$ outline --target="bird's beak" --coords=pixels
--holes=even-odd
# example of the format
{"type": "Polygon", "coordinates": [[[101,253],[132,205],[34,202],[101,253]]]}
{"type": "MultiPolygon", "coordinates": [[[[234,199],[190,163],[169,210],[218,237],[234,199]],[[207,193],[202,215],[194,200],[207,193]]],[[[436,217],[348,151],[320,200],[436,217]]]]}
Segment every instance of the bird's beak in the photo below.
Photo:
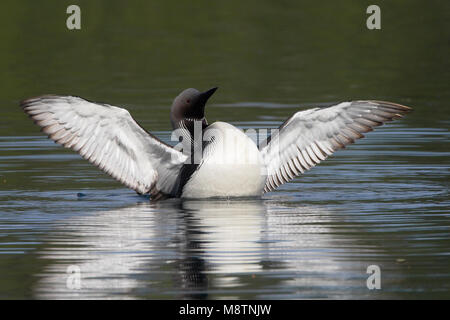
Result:
{"type": "Polygon", "coordinates": [[[207,101],[213,94],[218,88],[219,87],[214,87],[206,91],[201,93],[199,97],[202,103],[206,103],[207,101]]]}

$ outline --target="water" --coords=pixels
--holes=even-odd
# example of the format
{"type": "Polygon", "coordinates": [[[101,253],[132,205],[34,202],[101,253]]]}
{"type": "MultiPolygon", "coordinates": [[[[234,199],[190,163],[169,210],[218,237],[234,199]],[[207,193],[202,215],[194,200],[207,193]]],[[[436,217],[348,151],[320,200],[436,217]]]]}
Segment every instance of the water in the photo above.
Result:
{"type": "Polygon", "coordinates": [[[72,32],[65,29],[65,5],[58,2],[7,1],[8,10],[2,10],[0,75],[0,298],[90,298],[123,299],[148,298],[244,299],[379,298],[450,298],[449,115],[449,4],[434,1],[424,9],[421,1],[408,1],[408,14],[402,6],[382,1],[382,31],[365,30],[365,8],[362,4],[325,2],[315,5],[293,2],[265,4],[231,2],[198,3],[187,5],[130,2],[125,9],[120,1],[79,2],[83,13],[82,31],[72,32]],[[169,201],[152,203],[109,178],[77,155],[47,140],[20,110],[18,100],[45,93],[75,94],[94,100],[127,107],[137,120],[162,140],[170,142],[168,107],[178,92],[187,87],[205,88],[220,86],[206,111],[209,121],[224,120],[242,128],[276,127],[295,111],[360,98],[392,101],[413,107],[415,111],[403,119],[380,128],[293,181],[258,200],[214,201],[169,201]],[[382,290],[367,290],[368,265],[379,265],[382,276],[382,290]],[[67,288],[69,266],[81,269],[81,290],[67,288]]]}

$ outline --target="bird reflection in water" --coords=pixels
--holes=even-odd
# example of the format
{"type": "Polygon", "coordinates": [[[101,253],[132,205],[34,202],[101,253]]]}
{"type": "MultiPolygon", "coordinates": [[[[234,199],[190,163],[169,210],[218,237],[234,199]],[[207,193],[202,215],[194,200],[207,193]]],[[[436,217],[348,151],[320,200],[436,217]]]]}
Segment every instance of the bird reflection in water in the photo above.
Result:
{"type": "MultiPolygon", "coordinates": [[[[106,211],[98,211],[80,215],[64,221],[60,221],[39,252],[41,258],[49,262],[45,268],[35,289],[38,298],[122,298],[190,298],[199,299],[214,298],[214,293],[234,299],[233,292],[245,289],[254,292],[254,296],[265,292],[259,290],[268,284],[260,281],[265,272],[288,270],[304,275],[312,271],[339,270],[340,262],[308,255],[308,251],[333,245],[333,238],[323,225],[330,213],[322,209],[305,207],[294,208],[263,200],[201,201],[175,199],[157,203],[141,203],[133,206],[106,211]],[[81,288],[77,290],[67,288],[67,268],[71,265],[77,265],[81,271],[81,288]]],[[[281,279],[272,285],[299,285],[298,279],[281,279]]]]}

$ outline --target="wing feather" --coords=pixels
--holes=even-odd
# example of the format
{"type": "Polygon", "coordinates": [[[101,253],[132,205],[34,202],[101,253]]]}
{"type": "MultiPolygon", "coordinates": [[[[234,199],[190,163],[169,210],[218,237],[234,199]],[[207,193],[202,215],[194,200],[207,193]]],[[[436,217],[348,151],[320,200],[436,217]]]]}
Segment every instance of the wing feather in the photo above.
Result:
{"type": "Polygon", "coordinates": [[[341,103],[327,108],[316,108],[298,112],[288,119],[270,139],[268,145],[262,144],[261,151],[262,157],[267,169],[267,181],[263,192],[268,192],[289,181],[299,174],[315,166],[338,150],[364,137],[364,133],[370,132],[376,127],[381,125],[385,122],[400,118],[412,108],[390,102],[378,101],[354,101],[341,103]]]}
{"type": "Polygon", "coordinates": [[[142,194],[149,193],[153,195],[170,194],[175,184],[180,169],[187,157],[161,141],[143,129],[131,116],[127,110],[106,104],[93,103],[79,97],[46,95],[21,101],[21,105],[23,109],[42,129],[52,140],[79,153],[83,157],[128,187],[142,194]]]}

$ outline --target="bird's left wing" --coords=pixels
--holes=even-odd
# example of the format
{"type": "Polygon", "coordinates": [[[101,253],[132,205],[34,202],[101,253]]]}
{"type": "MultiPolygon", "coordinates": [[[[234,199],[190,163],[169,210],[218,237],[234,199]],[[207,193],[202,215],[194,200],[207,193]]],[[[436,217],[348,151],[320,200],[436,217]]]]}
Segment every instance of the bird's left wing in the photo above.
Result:
{"type": "Polygon", "coordinates": [[[26,113],[33,119],[52,140],[79,153],[83,157],[128,187],[142,194],[149,193],[156,198],[171,194],[183,162],[186,160],[186,156],[161,141],[149,133],[138,124],[125,109],[105,104],[93,103],[79,97],[46,95],[21,101],[21,105],[26,113]]]}
{"type": "Polygon", "coordinates": [[[261,155],[267,170],[267,178],[264,192],[268,192],[289,181],[301,173],[312,168],[337,150],[343,148],[347,145],[362,137],[365,132],[372,131],[374,127],[382,125],[384,122],[399,118],[411,109],[405,106],[388,102],[376,101],[354,101],[341,103],[327,108],[316,108],[297,112],[280,127],[278,132],[271,136],[267,142],[260,146],[261,155]]]}

